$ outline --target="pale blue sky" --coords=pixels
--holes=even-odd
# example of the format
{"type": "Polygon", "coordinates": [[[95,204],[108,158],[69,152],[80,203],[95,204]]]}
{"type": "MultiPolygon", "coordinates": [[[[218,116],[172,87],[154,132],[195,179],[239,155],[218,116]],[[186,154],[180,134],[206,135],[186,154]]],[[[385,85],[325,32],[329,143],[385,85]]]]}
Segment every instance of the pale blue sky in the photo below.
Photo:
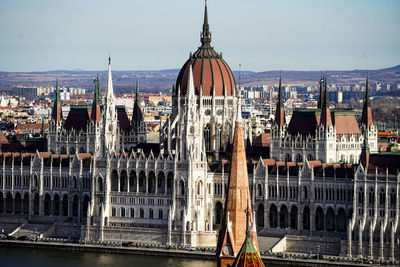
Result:
{"type": "MultiPolygon", "coordinates": [[[[108,52],[111,51],[113,70],[150,70],[180,68],[187,59],[190,52],[194,52],[200,44],[199,36],[203,20],[204,0],[95,0],[91,1],[77,0],[0,0],[0,71],[35,71],[67,69],[102,70],[106,68],[108,52]]],[[[271,70],[320,70],[377,69],[400,64],[400,1],[395,0],[214,0],[208,0],[208,7],[210,28],[212,32],[212,44],[217,52],[221,52],[231,68],[236,70],[241,62],[243,69],[256,71],[271,70]]]]}

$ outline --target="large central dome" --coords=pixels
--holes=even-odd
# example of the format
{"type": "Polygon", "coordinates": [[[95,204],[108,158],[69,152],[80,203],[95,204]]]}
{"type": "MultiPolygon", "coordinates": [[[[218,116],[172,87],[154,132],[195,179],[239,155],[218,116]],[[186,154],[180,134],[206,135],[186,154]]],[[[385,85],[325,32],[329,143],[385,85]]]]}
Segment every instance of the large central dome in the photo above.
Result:
{"type": "Polygon", "coordinates": [[[234,77],[231,70],[226,62],[222,58],[222,54],[218,54],[211,45],[211,35],[209,28],[207,10],[207,4],[205,8],[203,30],[201,34],[201,42],[202,44],[198,49],[186,62],[181,69],[178,76],[176,84],[176,88],[180,88],[182,96],[186,95],[190,65],[192,65],[194,86],[196,95],[200,95],[201,87],[202,87],[202,96],[213,96],[215,90],[215,96],[224,96],[226,90],[226,95],[229,96],[233,95],[235,84],[234,77]]]}

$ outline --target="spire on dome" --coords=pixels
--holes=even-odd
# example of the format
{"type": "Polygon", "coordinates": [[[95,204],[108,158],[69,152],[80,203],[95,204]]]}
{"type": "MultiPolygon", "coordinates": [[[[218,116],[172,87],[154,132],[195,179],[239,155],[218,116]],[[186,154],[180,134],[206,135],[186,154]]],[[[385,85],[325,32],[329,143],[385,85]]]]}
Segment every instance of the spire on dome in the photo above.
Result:
{"type": "Polygon", "coordinates": [[[366,82],[366,89],[363,107],[361,119],[361,124],[362,124],[367,127],[371,126],[373,123],[372,115],[371,106],[369,95],[369,88],[368,81],[368,77],[367,75],[366,82]]]}
{"type": "Polygon", "coordinates": [[[57,123],[61,121],[62,119],[62,111],[61,107],[62,103],[59,90],[59,84],[58,79],[57,77],[56,81],[55,98],[52,111],[52,117],[57,123]]]}
{"type": "Polygon", "coordinates": [[[329,100],[327,88],[327,78],[326,75],[324,79],[325,85],[324,95],[322,99],[321,112],[321,117],[320,122],[325,128],[326,129],[332,125],[332,121],[331,116],[329,105],[329,100]]]}
{"type": "Polygon", "coordinates": [[[203,47],[209,47],[211,42],[211,34],[209,30],[208,18],[207,5],[207,0],[205,0],[205,6],[204,17],[203,30],[201,34],[201,42],[203,47]]]}
{"type": "Polygon", "coordinates": [[[280,75],[279,82],[278,101],[276,107],[275,120],[275,124],[281,126],[283,126],[285,122],[285,115],[283,99],[282,91],[281,78],[281,73],[280,75]]]}

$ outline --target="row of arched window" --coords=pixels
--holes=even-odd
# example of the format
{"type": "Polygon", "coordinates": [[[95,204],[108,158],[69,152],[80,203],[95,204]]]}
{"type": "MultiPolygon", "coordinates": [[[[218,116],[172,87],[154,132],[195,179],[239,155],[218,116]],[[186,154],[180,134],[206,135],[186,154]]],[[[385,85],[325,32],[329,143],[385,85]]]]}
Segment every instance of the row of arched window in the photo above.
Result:
{"type": "Polygon", "coordinates": [[[140,171],[138,177],[136,171],[131,171],[129,174],[129,180],[128,178],[127,171],[122,170],[119,176],[117,170],[113,170],[111,174],[111,191],[122,192],[150,193],[164,194],[165,193],[172,193],[173,173],[169,172],[166,179],[164,172],[158,172],[157,179],[155,174],[152,170],[146,175],[145,171],[140,171]]]}
{"type": "Polygon", "coordinates": [[[138,214],[135,214],[135,209],[133,208],[126,208],[122,207],[117,209],[118,208],[114,207],[112,209],[112,217],[125,217],[136,218],[145,219],[143,218],[152,219],[164,219],[164,213],[162,209],[158,209],[158,210],[157,214],[152,208],[148,209],[148,212],[145,216],[145,210],[142,208],[138,209],[138,214]]]}

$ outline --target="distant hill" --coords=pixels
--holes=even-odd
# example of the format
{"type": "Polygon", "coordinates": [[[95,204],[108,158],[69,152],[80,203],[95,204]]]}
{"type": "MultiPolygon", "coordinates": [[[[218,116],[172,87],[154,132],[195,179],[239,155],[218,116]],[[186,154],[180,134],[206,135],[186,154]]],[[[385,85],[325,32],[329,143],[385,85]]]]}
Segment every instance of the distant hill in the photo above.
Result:
{"type": "MultiPolygon", "coordinates": [[[[90,90],[93,89],[93,81],[98,73],[102,89],[105,90],[107,74],[105,70],[99,71],[71,70],[54,70],[56,71],[36,72],[0,72],[0,90],[9,90],[16,86],[54,86],[56,78],[59,78],[60,86],[65,87],[82,87],[90,90]]],[[[156,92],[170,90],[172,86],[176,81],[179,69],[167,69],[164,70],[124,71],[113,71],[113,81],[115,92],[133,92],[136,85],[136,79],[139,80],[141,91],[156,92]]],[[[367,72],[371,83],[377,82],[395,84],[400,83],[400,65],[393,67],[375,70],[363,70],[327,71],[328,79],[328,83],[334,83],[340,85],[348,85],[365,82],[367,72]]],[[[262,72],[242,71],[233,71],[237,84],[240,76],[241,85],[277,85],[280,71],[266,71],[262,72]]],[[[321,76],[321,71],[282,71],[282,76],[283,84],[300,85],[307,86],[316,84],[321,76]]]]}

